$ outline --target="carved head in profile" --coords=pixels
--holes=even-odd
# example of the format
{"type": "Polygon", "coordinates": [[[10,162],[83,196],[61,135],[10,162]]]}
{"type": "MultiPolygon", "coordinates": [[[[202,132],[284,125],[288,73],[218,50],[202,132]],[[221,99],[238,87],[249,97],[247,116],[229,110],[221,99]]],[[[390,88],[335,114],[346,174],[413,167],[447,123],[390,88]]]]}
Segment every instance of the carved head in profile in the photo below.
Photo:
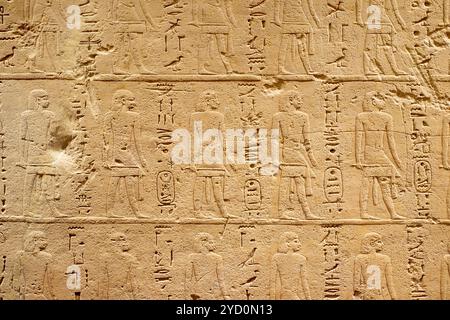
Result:
{"type": "Polygon", "coordinates": [[[212,90],[206,90],[200,95],[199,102],[197,105],[196,110],[197,112],[214,111],[218,110],[220,107],[220,102],[218,96],[216,92],[212,90]]]}
{"type": "Polygon", "coordinates": [[[42,89],[35,89],[30,92],[29,99],[29,103],[28,108],[31,110],[41,110],[46,109],[48,108],[50,103],[49,101],[49,97],[48,92],[42,89]]]}
{"type": "Polygon", "coordinates": [[[216,250],[216,246],[214,241],[214,237],[211,234],[207,233],[200,233],[195,236],[195,243],[197,252],[204,253],[210,252],[214,252],[216,250]]]}
{"type": "Polygon", "coordinates": [[[136,98],[134,94],[131,91],[127,90],[118,90],[114,93],[113,98],[112,111],[119,111],[124,109],[129,111],[133,111],[136,107],[136,98]]]}
{"type": "Polygon", "coordinates": [[[120,232],[116,232],[112,234],[111,235],[110,240],[114,247],[120,251],[125,252],[126,252],[130,251],[130,247],[125,234],[120,232]]]}
{"type": "Polygon", "coordinates": [[[293,90],[290,90],[282,94],[280,106],[280,111],[285,112],[293,111],[301,109],[303,105],[303,101],[302,97],[298,92],[293,90]]]}
{"type": "Polygon", "coordinates": [[[363,104],[363,108],[365,112],[380,111],[384,109],[385,107],[386,99],[384,95],[380,93],[375,91],[371,91],[366,94],[363,104]]]}
{"type": "Polygon", "coordinates": [[[278,250],[281,253],[287,253],[291,251],[296,252],[300,251],[301,247],[301,244],[297,234],[293,232],[287,232],[283,233],[280,239],[280,246],[278,250]]]}
{"type": "Polygon", "coordinates": [[[367,254],[381,251],[383,247],[383,244],[381,235],[377,233],[367,233],[364,237],[362,241],[362,246],[361,251],[362,253],[367,254]]]}
{"type": "Polygon", "coordinates": [[[30,252],[43,251],[47,248],[48,244],[47,238],[45,233],[41,231],[32,231],[27,234],[26,235],[24,239],[24,249],[26,252],[30,252]]]}

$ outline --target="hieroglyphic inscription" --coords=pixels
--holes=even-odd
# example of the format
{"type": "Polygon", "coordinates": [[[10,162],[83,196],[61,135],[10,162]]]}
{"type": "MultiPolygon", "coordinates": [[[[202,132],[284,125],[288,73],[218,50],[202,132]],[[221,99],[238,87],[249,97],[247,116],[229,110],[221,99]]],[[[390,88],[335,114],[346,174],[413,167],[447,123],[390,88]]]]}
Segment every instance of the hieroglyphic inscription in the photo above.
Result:
{"type": "Polygon", "coordinates": [[[83,295],[88,290],[90,285],[89,280],[89,270],[86,265],[85,249],[86,245],[86,235],[83,227],[68,227],[68,247],[71,257],[71,264],[66,268],[67,284],[67,288],[74,294],[74,300],[81,300],[83,295]]]}
{"type": "Polygon", "coordinates": [[[0,2],[0,299],[282,299],[448,299],[450,284],[449,240],[450,212],[450,77],[450,0],[249,0],[113,0],[109,1],[17,0],[0,2]]]}
{"type": "Polygon", "coordinates": [[[426,254],[424,250],[425,242],[428,232],[426,229],[420,226],[408,226],[407,229],[408,262],[408,273],[411,279],[410,286],[410,295],[411,299],[419,300],[428,298],[427,288],[425,282],[426,272],[425,264],[426,258],[426,254]]]}
{"type": "Polygon", "coordinates": [[[266,62],[266,47],[268,42],[266,29],[270,21],[270,17],[268,16],[266,7],[267,5],[267,1],[255,0],[257,1],[251,1],[248,5],[248,32],[247,47],[248,51],[247,56],[250,72],[258,74],[267,68],[266,62]]]}
{"type": "MultiPolygon", "coordinates": [[[[155,241],[154,264],[154,269],[153,273],[155,282],[159,285],[161,291],[165,291],[166,287],[173,281],[172,270],[174,266],[174,244],[172,238],[173,234],[172,227],[163,225],[161,226],[155,226],[155,241]]],[[[166,296],[170,299],[170,293],[166,296]]]]}
{"type": "Polygon", "coordinates": [[[325,284],[324,288],[323,299],[328,300],[337,300],[341,298],[341,267],[342,261],[339,243],[339,233],[340,231],[338,226],[323,226],[323,233],[324,235],[321,244],[324,255],[324,278],[325,284]]]}
{"type": "Polygon", "coordinates": [[[410,137],[412,144],[413,173],[414,185],[417,203],[416,208],[417,216],[420,218],[425,218],[429,216],[431,212],[431,203],[430,198],[432,195],[430,191],[432,186],[433,177],[432,176],[431,156],[432,148],[430,140],[430,134],[429,121],[424,105],[416,104],[411,106],[410,114],[412,121],[412,128],[410,137]]]}
{"type": "Polygon", "coordinates": [[[341,167],[342,159],[342,155],[340,139],[340,126],[339,126],[341,114],[339,92],[339,85],[334,85],[329,87],[325,95],[325,123],[324,138],[326,142],[325,146],[327,152],[325,160],[326,164],[326,168],[324,173],[323,186],[328,210],[334,217],[342,211],[341,204],[343,198],[344,184],[343,173],[341,167]]]}
{"type": "Polygon", "coordinates": [[[261,271],[261,263],[260,250],[258,242],[257,228],[253,225],[242,225],[238,227],[239,231],[239,237],[241,256],[240,262],[238,265],[240,275],[239,280],[239,290],[242,296],[247,300],[253,300],[257,295],[256,291],[260,287],[262,282],[261,271]]]}

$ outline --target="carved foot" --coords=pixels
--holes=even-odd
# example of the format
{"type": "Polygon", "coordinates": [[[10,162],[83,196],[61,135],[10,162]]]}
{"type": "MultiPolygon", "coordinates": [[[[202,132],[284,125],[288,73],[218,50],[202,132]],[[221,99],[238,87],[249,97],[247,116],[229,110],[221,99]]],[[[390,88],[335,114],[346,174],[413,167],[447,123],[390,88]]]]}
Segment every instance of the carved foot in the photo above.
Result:
{"type": "Polygon", "coordinates": [[[42,217],[41,215],[33,213],[34,212],[27,211],[29,212],[24,212],[24,217],[34,218],[38,218],[42,217]]]}
{"type": "Polygon", "coordinates": [[[283,220],[298,220],[298,218],[294,217],[291,216],[286,213],[282,213],[284,214],[281,214],[279,218],[283,220]]]}
{"type": "Polygon", "coordinates": [[[44,73],[44,71],[40,69],[34,67],[34,68],[31,69],[31,73],[44,73]]]}
{"type": "Polygon", "coordinates": [[[395,72],[394,73],[398,76],[403,76],[408,75],[410,74],[402,70],[398,69],[393,71],[395,72]]]}
{"type": "Polygon", "coordinates": [[[204,67],[200,69],[199,74],[204,75],[215,75],[216,73],[209,70],[205,67],[204,67]]]}
{"type": "Polygon", "coordinates": [[[54,214],[54,217],[57,218],[65,218],[69,217],[69,215],[60,213],[61,212],[58,212],[54,214]]]}
{"type": "Polygon", "coordinates": [[[119,216],[114,214],[108,214],[107,217],[110,218],[118,219],[125,218],[123,216],[119,216]]]}
{"type": "Polygon", "coordinates": [[[380,218],[366,214],[362,214],[361,217],[361,219],[368,220],[381,220],[381,218],[380,218]]]}
{"type": "Polygon", "coordinates": [[[393,214],[391,217],[392,220],[401,220],[406,219],[406,217],[396,214],[393,214]]]}
{"type": "Polygon", "coordinates": [[[312,214],[308,214],[304,216],[307,218],[305,219],[310,220],[323,220],[323,218],[312,214]]]}
{"type": "Polygon", "coordinates": [[[113,74],[120,75],[130,75],[130,72],[129,72],[117,67],[114,67],[113,70],[113,74]]]}
{"type": "Polygon", "coordinates": [[[155,75],[156,73],[152,71],[151,71],[146,68],[142,66],[140,67],[139,68],[139,72],[144,75],[155,75]]]}
{"type": "Polygon", "coordinates": [[[287,75],[293,75],[294,73],[287,70],[283,67],[280,67],[280,74],[287,75]]]}
{"type": "Polygon", "coordinates": [[[224,217],[228,219],[233,219],[240,218],[240,217],[235,215],[229,214],[225,214],[224,217]]]}
{"type": "Polygon", "coordinates": [[[211,214],[207,212],[196,211],[195,214],[196,218],[199,219],[214,219],[218,218],[218,217],[211,214]]]}

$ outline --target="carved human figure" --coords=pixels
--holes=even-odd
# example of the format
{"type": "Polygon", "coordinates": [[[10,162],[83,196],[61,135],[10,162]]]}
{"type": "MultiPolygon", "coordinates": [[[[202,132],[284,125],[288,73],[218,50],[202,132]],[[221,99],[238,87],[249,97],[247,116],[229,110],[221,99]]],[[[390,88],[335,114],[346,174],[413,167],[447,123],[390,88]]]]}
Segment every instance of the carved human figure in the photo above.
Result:
{"type": "Polygon", "coordinates": [[[275,6],[275,12],[274,23],[282,29],[281,43],[279,51],[279,72],[283,74],[293,74],[298,72],[289,71],[286,65],[286,58],[298,56],[302,64],[303,68],[307,74],[313,74],[314,72],[311,65],[309,56],[313,53],[312,47],[313,43],[312,39],[313,31],[312,27],[314,22],[318,28],[320,23],[313,6],[313,1],[309,0],[277,0],[275,6]]]}
{"type": "Polygon", "coordinates": [[[201,36],[199,50],[199,57],[198,61],[200,74],[213,74],[217,73],[208,68],[212,65],[212,60],[218,55],[228,74],[233,73],[233,69],[229,58],[232,54],[232,41],[230,38],[230,28],[236,26],[236,22],[232,10],[232,0],[194,0],[193,17],[192,25],[200,27],[201,36]]]}
{"type": "Polygon", "coordinates": [[[139,263],[135,256],[130,253],[131,249],[125,234],[120,232],[114,232],[110,237],[111,252],[106,257],[103,263],[103,280],[101,286],[101,290],[100,294],[101,298],[108,300],[125,300],[136,299],[138,294],[136,274],[139,267],[139,263]]]}
{"type": "Polygon", "coordinates": [[[27,67],[33,71],[42,71],[38,68],[48,68],[48,71],[59,71],[59,66],[56,64],[58,55],[59,57],[62,52],[61,47],[61,34],[65,25],[65,15],[60,0],[27,0],[25,3],[25,18],[35,26],[37,27],[38,36],[36,41],[35,50],[28,58],[27,67]],[[40,61],[38,66],[38,60],[40,61]]]}
{"type": "MultiPolygon", "coordinates": [[[[203,158],[200,163],[196,163],[195,168],[196,175],[194,183],[194,210],[199,217],[210,217],[205,209],[209,209],[212,205],[217,207],[221,217],[233,217],[226,212],[224,197],[224,192],[226,169],[223,163],[209,163],[203,158]]],[[[208,130],[212,129],[217,131],[223,135],[224,127],[224,115],[218,111],[220,107],[220,103],[216,92],[211,90],[207,90],[200,95],[199,102],[196,107],[196,112],[192,113],[190,120],[190,126],[194,131],[194,135],[201,135],[208,130]],[[196,130],[202,132],[195,132],[196,130]]],[[[194,154],[195,159],[198,155],[194,154]]],[[[202,145],[202,153],[204,146],[202,145]]]]}
{"type": "Polygon", "coordinates": [[[55,128],[55,114],[49,110],[50,102],[48,94],[45,90],[38,89],[31,91],[29,98],[29,109],[21,114],[21,128],[20,141],[21,161],[17,165],[26,169],[23,193],[23,214],[29,216],[39,216],[32,212],[34,202],[45,203],[49,206],[51,213],[55,216],[65,216],[59,213],[55,205],[55,200],[58,200],[60,196],[58,191],[59,187],[57,170],[54,165],[51,155],[51,145],[54,139],[52,135],[55,128]]]}
{"type": "Polygon", "coordinates": [[[397,195],[396,180],[400,176],[396,168],[401,169],[401,162],[397,154],[393,131],[393,117],[384,111],[386,97],[379,93],[375,92],[367,93],[363,104],[364,112],[360,113],[356,118],[356,167],[362,171],[363,175],[360,196],[361,218],[366,219],[377,219],[368,214],[368,208],[369,192],[372,188],[372,197],[375,204],[377,204],[378,197],[377,190],[377,184],[381,189],[382,197],[385,205],[392,219],[401,219],[403,217],[396,213],[393,200],[397,195]],[[384,144],[385,138],[388,143],[388,150],[394,161],[395,166],[386,153],[384,144]]]}
{"type": "Polygon", "coordinates": [[[366,35],[365,36],[363,61],[364,71],[366,75],[376,75],[380,73],[385,74],[387,70],[383,65],[383,54],[395,75],[404,75],[409,74],[398,67],[395,55],[398,50],[393,41],[393,35],[396,31],[394,24],[395,20],[405,30],[406,25],[400,14],[397,0],[356,0],[357,4],[356,14],[358,23],[365,28],[366,35]]]}
{"type": "MultiPolygon", "coordinates": [[[[449,163],[450,156],[449,151],[450,129],[450,113],[449,115],[445,115],[443,118],[442,135],[442,160],[443,168],[447,170],[450,170],[450,161],[449,163]]],[[[447,201],[446,207],[447,215],[450,219],[450,181],[447,190],[447,196],[446,203],[447,201]]]]}
{"type": "Polygon", "coordinates": [[[131,73],[133,67],[137,68],[138,72],[144,74],[154,74],[144,66],[141,43],[143,34],[149,29],[155,29],[156,26],[151,16],[147,11],[143,0],[113,0],[111,10],[112,21],[116,28],[115,39],[115,44],[117,48],[116,57],[113,66],[113,72],[116,74],[127,74],[131,73]]]}
{"type": "Polygon", "coordinates": [[[397,297],[393,281],[391,259],[386,255],[380,253],[383,247],[382,237],[377,233],[367,233],[362,240],[362,248],[361,253],[355,258],[354,265],[353,281],[354,299],[370,300],[383,300],[390,299],[395,300],[397,297]]]}
{"type": "Polygon", "coordinates": [[[223,260],[221,256],[215,253],[216,247],[213,236],[208,233],[200,233],[195,236],[195,248],[196,252],[189,255],[188,260],[185,266],[185,281],[184,286],[186,297],[187,299],[198,300],[214,300],[223,299],[228,300],[230,299],[224,279],[224,273],[223,260]]]}
{"type": "Polygon", "coordinates": [[[311,147],[309,115],[299,110],[303,107],[303,101],[301,96],[295,91],[288,91],[282,96],[280,104],[280,111],[273,116],[272,121],[272,129],[278,129],[280,134],[281,156],[281,162],[280,171],[281,179],[279,187],[279,205],[280,217],[283,219],[295,219],[288,214],[294,211],[293,203],[298,202],[301,206],[306,219],[318,219],[318,217],[312,214],[307,201],[307,197],[312,195],[311,177],[312,173],[311,167],[316,167],[317,163],[311,147]],[[287,206],[287,212],[283,211],[282,206],[287,206]]]}
{"type": "Polygon", "coordinates": [[[273,256],[271,264],[271,279],[270,298],[277,300],[292,300],[311,299],[310,291],[306,274],[306,267],[307,259],[300,253],[301,244],[296,233],[290,232],[286,232],[281,237],[280,242],[280,246],[277,253],[273,256]]]}
{"type": "Polygon", "coordinates": [[[141,152],[141,130],[142,126],[140,114],[134,110],[136,107],[136,98],[134,94],[127,90],[117,90],[113,96],[111,110],[105,115],[103,128],[104,150],[103,157],[104,165],[110,172],[109,181],[107,191],[107,199],[106,210],[109,217],[118,217],[112,213],[116,202],[116,198],[122,196],[126,198],[129,206],[136,217],[140,218],[145,217],[139,212],[138,203],[141,199],[140,190],[140,178],[143,174],[146,164],[141,152]]]}
{"type": "Polygon", "coordinates": [[[449,287],[450,279],[450,243],[448,243],[448,254],[444,256],[442,263],[441,270],[441,299],[444,300],[450,300],[450,295],[449,291],[450,285],[449,287]]]}
{"type": "Polygon", "coordinates": [[[26,300],[37,300],[54,299],[53,286],[53,269],[52,264],[53,260],[52,255],[45,251],[48,244],[46,234],[41,231],[30,231],[24,238],[24,250],[18,252],[15,259],[15,263],[12,275],[12,287],[19,297],[19,299],[26,300]]]}

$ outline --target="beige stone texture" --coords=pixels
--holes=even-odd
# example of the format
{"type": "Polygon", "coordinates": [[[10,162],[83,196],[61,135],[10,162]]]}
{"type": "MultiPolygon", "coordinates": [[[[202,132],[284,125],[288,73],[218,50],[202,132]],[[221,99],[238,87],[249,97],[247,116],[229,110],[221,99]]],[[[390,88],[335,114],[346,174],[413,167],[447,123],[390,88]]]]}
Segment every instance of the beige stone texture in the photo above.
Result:
{"type": "Polygon", "coordinates": [[[450,299],[450,0],[13,0],[0,3],[0,299],[251,299],[450,299]],[[207,139],[208,133],[224,139],[228,130],[243,130],[247,136],[234,152],[207,139]],[[179,143],[182,137],[192,139],[186,149],[179,143]],[[265,161],[260,157],[265,148],[272,161],[265,161]],[[193,145],[200,135],[205,138],[198,148],[193,145]],[[230,161],[237,153],[243,161],[230,161]]]}

